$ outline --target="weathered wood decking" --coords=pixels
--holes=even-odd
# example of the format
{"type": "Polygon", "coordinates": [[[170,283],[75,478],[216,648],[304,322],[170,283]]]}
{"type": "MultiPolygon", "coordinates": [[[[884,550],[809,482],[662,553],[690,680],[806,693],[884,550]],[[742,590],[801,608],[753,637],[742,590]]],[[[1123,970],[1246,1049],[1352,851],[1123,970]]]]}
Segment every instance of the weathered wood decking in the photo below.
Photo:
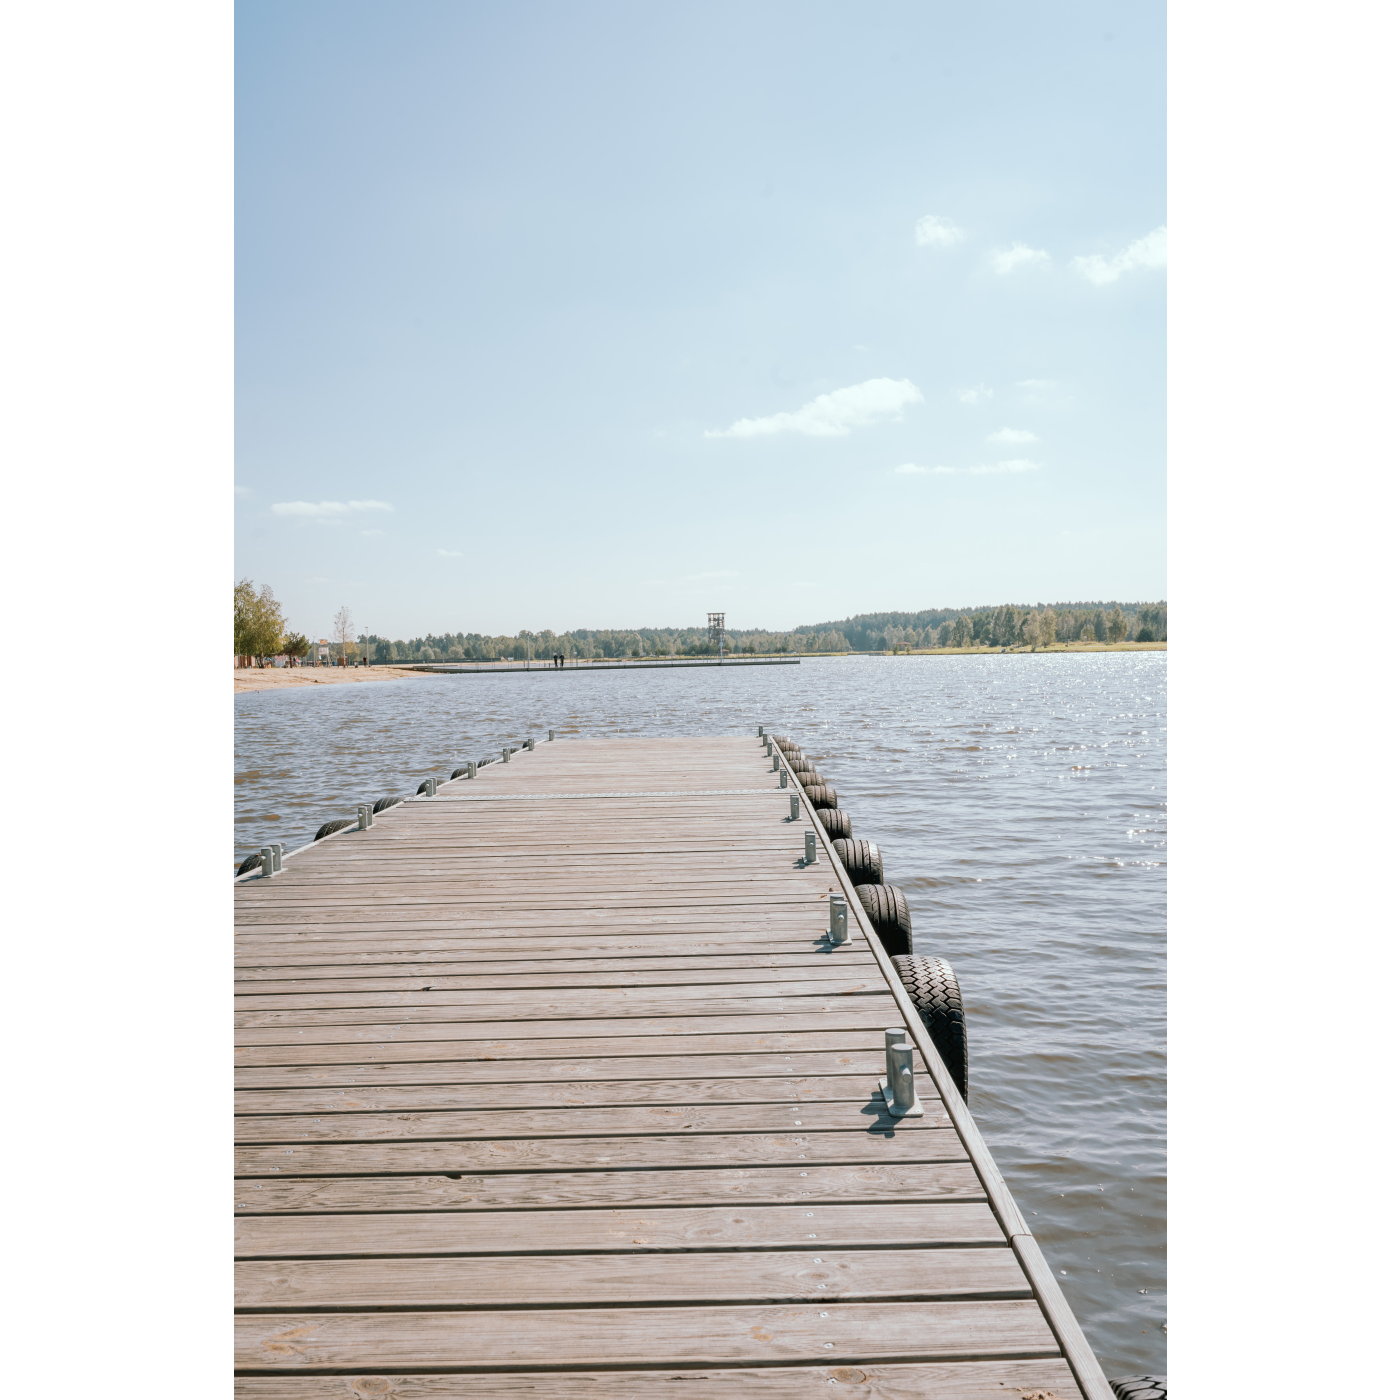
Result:
{"type": "Polygon", "coordinates": [[[1007,1396],[1037,1390],[1101,1400],[1112,1395],[940,1063],[919,1081],[926,1117],[893,1121],[875,1089],[884,1068],[883,1029],[906,1021],[928,1058],[933,1052],[852,899],[851,942],[827,945],[827,892],[844,888],[820,828],[817,864],[800,864],[810,808],[797,822],[757,739],[629,740],[549,742],[298,854],[280,875],[237,884],[237,1393],[265,1400],[381,1395],[416,1397],[735,1395],[1007,1396]]]}

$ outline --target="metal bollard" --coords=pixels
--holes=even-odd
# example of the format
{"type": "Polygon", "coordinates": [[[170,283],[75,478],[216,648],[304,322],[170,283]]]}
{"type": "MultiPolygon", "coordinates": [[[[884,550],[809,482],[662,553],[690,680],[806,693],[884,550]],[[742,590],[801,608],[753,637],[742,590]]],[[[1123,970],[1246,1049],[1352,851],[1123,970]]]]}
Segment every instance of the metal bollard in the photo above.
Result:
{"type": "Polygon", "coordinates": [[[280,873],[283,867],[283,859],[285,847],[283,843],[272,843],[272,848],[274,855],[274,866],[275,872],[280,873]]]}
{"type": "Polygon", "coordinates": [[[798,796],[795,793],[790,795],[790,821],[797,821],[799,817],[800,806],[798,796]]]}
{"type": "Polygon", "coordinates": [[[834,894],[829,896],[830,906],[830,918],[829,941],[837,945],[845,944],[848,940],[848,908],[844,896],[834,894]]]}
{"type": "Polygon", "coordinates": [[[771,739],[766,741],[766,753],[771,756],[773,753],[773,745],[771,739]]]}
{"type": "Polygon", "coordinates": [[[275,874],[275,853],[272,847],[264,845],[260,850],[262,865],[262,875],[269,877],[275,874]]]}
{"type": "Polygon", "coordinates": [[[764,725],[760,724],[757,728],[758,737],[763,738],[765,733],[765,729],[764,725]]]}
{"type": "Polygon", "coordinates": [[[805,863],[809,865],[816,862],[816,839],[814,831],[809,830],[805,834],[805,840],[804,859],[805,863]]]}
{"type": "Polygon", "coordinates": [[[510,750],[508,747],[501,750],[502,756],[502,762],[509,762],[510,750]]]}
{"type": "Polygon", "coordinates": [[[788,785],[788,772],[785,768],[780,771],[780,787],[785,789],[788,785]]]}
{"type": "Polygon", "coordinates": [[[781,765],[780,755],[774,754],[772,764],[772,771],[780,771],[781,765]]]}
{"type": "Polygon", "coordinates": [[[371,823],[371,809],[364,804],[357,805],[357,816],[358,830],[364,831],[368,829],[371,823]]]}
{"type": "Polygon", "coordinates": [[[466,775],[469,779],[473,779],[477,777],[478,766],[476,762],[468,762],[466,775]]]}
{"type": "Polygon", "coordinates": [[[548,732],[549,741],[553,741],[555,737],[555,731],[551,728],[548,732]]]}
{"type": "Polygon", "coordinates": [[[919,1105],[914,1088],[913,1065],[913,1047],[902,1040],[898,1043],[887,1045],[887,1057],[888,1081],[891,1091],[891,1111],[898,1114],[907,1114],[919,1105]]]}
{"type": "Polygon", "coordinates": [[[535,739],[532,737],[525,742],[528,750],[533,752],[535,748],[535,739]]]}

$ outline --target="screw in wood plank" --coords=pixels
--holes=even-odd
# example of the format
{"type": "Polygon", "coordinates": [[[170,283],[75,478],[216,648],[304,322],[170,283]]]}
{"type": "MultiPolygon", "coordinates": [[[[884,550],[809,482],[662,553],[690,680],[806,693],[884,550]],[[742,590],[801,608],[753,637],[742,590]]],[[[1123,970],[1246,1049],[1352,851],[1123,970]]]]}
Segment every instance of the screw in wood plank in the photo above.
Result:
{"type": "Polygon", "coordinates": [[[799,818],[799,799],[795,793],[790,795],[790,812],[789,821],[797,821],[799,818]]]}
{"type": "Polygon", "coordinates": [[[271,845],[260,848],[262,875],[270,877],[276,873],[275,860],[275,853],[271,845]]]}
{"type": "Polygon", "coordinates": [[[805,863],[809,865],[816,862],[816,840],[814,831],[809,830],[805,834],[805,840],[804,859],[805,863]]]}
{"type": "Polygon", "coordinates": [[[838,945],[846,943],[848,939],[848,907],[844,896],[832,894],[829,898],[830,904],[830,927],[828,936],[831,943],[838,945]]]}

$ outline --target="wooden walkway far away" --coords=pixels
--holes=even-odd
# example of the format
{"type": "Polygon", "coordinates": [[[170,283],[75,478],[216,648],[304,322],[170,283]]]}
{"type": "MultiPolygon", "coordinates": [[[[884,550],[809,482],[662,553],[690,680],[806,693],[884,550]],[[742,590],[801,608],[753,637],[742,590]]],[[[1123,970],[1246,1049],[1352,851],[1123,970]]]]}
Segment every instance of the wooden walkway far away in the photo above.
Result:
{"type": "Polygon", "coordinates": [[[626,1396],[1112,1397],[1094,1357],[854,897],[849,943],[827,941],[829,892],[850,891],[819,825],[816,863],[801,862],[812,809],[790,821],[788,796],[757,738],[548,741],[302,851],[278,874],[236,884],[236,1394],[249,1400],[626,1396]],[[904,1025],[916,1047],[923,1118],[891,1119],[876,1085],[884,1070],[884,1028],[904,1025]]]}

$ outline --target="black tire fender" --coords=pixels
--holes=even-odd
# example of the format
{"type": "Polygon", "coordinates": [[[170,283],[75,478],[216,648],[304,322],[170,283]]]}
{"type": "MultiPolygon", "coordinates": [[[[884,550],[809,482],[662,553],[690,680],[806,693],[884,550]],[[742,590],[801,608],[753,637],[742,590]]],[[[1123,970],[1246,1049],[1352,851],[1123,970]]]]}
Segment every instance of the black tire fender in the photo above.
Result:
{"type": "Polygon", "coordinates": [[[376,801],[373,805],[373,813],[377,814],[405,800],[401,797],[397,796],[386,796],[376,801]]]}
{"type": "Polygon", "coordinates": [[[892,956],[912,954],[912,926],[906,898],[898,886],[879,884],[857,884],[856,893],[868,918],[887,953],[892,956]]]}
{"type": "Polygon", "coordinates": [[[313,840],[318,841],[343,829],[357,825],[357,821],[353,819],[340,819],[327,822],[320,827],[313,840]]]}
{"type": "Polygon", "coordinates": [[[883,884],[883,866],[881,854],[876,843],[842,838],[833,841],[833,846],[853,884],[857,886],[883,884]]]}
{"type": "Polygon", "coordinates": [[[834,789],[828,785],[808,785],[804,783],[803,789],[812,806],[817,809],[826,808],[835,809],[839,807],[838,795],[834,789]]]}
{"type": "Polygon", "coordinates": [[[838,838],[850,839],[852,835],[852,827],[849,815],[837,809],[823,808],[816,811],[816,815],[830,837],[834,840],[838,838]]]}
{"type": "Polygon", "coordinates": [[[968,1052],[964,1012],[959,984],[951,965],[944,959],[899,954],[891,959],[904,987],[920,1016],[938,1053],[964,1100],[968,1094],[968,1052]]]}

